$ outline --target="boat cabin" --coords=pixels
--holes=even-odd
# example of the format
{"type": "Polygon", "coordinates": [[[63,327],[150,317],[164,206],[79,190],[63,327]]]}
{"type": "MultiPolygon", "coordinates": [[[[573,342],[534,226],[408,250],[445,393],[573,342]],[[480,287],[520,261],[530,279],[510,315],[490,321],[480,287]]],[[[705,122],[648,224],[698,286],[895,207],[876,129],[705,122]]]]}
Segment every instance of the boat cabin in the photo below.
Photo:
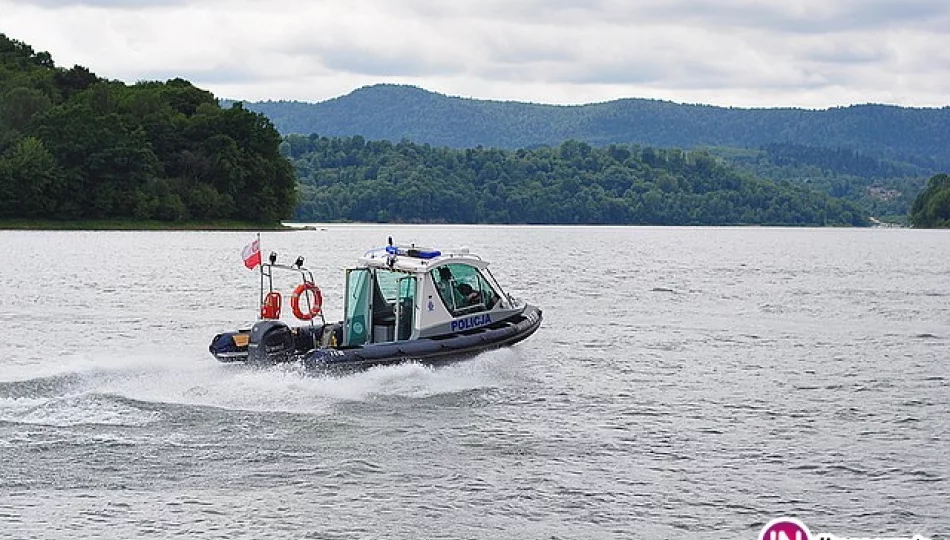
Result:
{"type": "Polygon", "coordinates": [[[488,270],[488,263],[465,249],[447,253],[424,248],[389,246],[367,252],[360,260],[357,267],[347,270],[344,309],[343,348],[378,343],[456,335],[460,333],[476,332],[519,311],[520,304],[506,294],[488,270]]]}

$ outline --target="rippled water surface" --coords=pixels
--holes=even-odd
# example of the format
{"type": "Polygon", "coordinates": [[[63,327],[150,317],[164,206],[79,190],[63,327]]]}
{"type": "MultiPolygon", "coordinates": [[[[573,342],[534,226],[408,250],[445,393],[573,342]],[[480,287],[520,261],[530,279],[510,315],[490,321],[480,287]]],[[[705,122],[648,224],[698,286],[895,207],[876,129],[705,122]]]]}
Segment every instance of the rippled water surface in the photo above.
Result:
{"type": "Polygon", "coordinates": [[[784,515],[798,517],[814,531],[854,536],[950,536],[950,241],[948,232],[896,230],[370,226],[326,226],[317,230],[263,234],[263,248],[289,258],[303,253],[324,291],[328,313],[340,317],[343,271],[365,249],[395,240],[450,247],[467,245],[493,262],[494,274],[513,294],[542,306],[546,320],[538,333],[521,345],[436,369],[410,364],[336,377],[308,377],[292,367],[257,370],[219,364],[206,352],[211,336],[254,318],[258,275],[244,269],[238,256],[250,233],[206,232],[0,232],[0,324],[0,538],[525,538],[754,538],[765,521],[784,515]]]}

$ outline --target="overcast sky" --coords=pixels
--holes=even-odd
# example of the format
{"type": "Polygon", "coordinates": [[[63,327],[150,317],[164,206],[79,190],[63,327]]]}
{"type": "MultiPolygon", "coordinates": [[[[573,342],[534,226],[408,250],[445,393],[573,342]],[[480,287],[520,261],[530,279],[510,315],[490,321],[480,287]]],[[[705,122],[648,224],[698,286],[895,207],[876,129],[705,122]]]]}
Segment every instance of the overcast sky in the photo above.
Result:
{"type": "Polygon", "coordinates": [[[101,76],[129,82],[183,77],[221,97],[249,100],[282,99],[320,101],[347,93],[358,87],[381,82],[411,84],[442,93],[479,98],[571,104],[635,97],[742,107],[794,106],[816,108],[872,102],[916,106],[950,106],[950,0],[248,0],[0,0],[0,33],[51,53],[58,66],[84,65],[101,76]]]}

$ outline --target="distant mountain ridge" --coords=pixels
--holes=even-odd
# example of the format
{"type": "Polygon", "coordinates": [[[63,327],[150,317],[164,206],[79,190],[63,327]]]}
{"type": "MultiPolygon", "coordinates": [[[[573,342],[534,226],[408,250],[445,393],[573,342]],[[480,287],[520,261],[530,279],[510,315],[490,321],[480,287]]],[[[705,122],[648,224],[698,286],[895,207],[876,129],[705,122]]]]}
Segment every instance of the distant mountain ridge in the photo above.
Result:
{"type": "Polygon", "coordinates": [[[318,103],[283,101],[245,102],[246,108],[265,114],[281,133],[332,136],[362,136],[371,140],[403,140],[455,148],[494,147],[510,149],[557,145],[572,138],[596,145],[637,143],[646,146],[690,148],[708,146],[754,148],[774,143],[783,143],[852,149],[876,157],[909,163],[927,170],[950,170],[950,108],[915,108],[869,104],[818,110],[787,108],[757,109],[730,108],[633,98],[583,105],[550,105],[505,101],[493,101],[448,96],[411,86],[380,84],[361,88],[343,96],[318,103]]]}

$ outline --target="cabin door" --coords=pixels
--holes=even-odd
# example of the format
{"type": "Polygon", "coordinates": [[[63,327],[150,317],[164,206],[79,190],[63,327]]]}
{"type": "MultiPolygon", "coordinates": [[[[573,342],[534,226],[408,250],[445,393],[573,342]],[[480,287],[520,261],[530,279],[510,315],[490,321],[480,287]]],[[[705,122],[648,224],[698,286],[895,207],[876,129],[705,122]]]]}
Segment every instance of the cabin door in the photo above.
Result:
{"type": "Polygon", "coordinates": [[[370,318],[370,301],[373,282],[369,269],[348,269],[346,275],[346,290],[344,308],[345,313],[343,346],[359,346],[366,344],[368,333],[368,325],[370,318]]]}
{"type": "Polygon", "coordinates": [[[411,276],[403,278],[398,281],[398,292],[396,304],[396,316],[397,340],[405,340],[410,339],[413,332],[415,316],[416,278],[411,276]]]}

